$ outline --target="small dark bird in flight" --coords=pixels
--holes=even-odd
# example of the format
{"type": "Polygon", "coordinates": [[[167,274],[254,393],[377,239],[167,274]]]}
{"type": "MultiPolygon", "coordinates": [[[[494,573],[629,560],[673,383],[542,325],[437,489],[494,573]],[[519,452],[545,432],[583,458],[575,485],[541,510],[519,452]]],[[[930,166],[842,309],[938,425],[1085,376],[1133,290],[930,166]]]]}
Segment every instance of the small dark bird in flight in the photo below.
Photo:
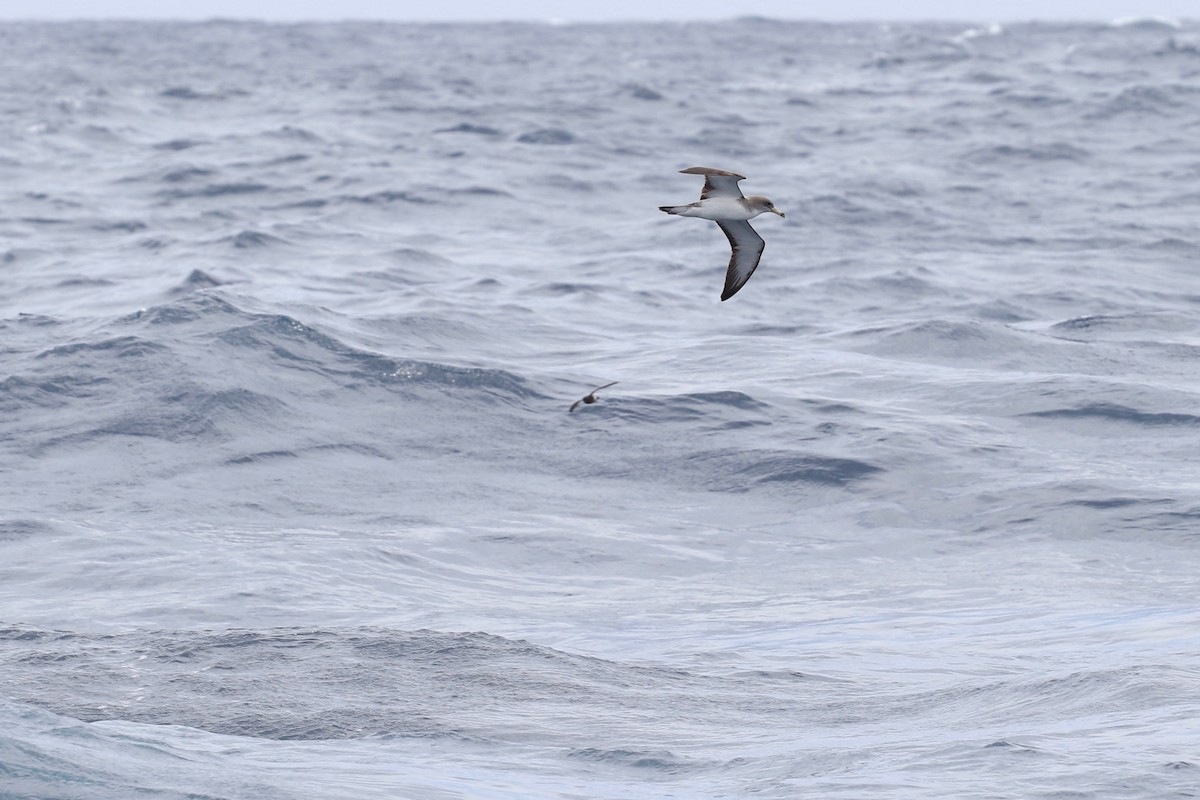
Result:
{"type": "Polygon", "coordinates": [[[574,402],[569,409],[569,413],[573,412],[580,404],[592,404],[598,401],[596,394],[603,389],[616,385],[617,381],[615,381],[595,389],[590,393],[581,399],[574,402]]]}

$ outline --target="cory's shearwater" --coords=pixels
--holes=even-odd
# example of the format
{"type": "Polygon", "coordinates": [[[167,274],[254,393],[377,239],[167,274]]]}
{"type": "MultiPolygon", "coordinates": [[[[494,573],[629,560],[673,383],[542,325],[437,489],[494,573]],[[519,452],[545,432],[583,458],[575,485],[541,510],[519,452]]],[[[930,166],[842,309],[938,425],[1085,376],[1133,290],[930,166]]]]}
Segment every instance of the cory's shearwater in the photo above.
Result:
{"type": "Polygon", "coordinates": [[[685,174],[703,174],[706,180],[699,201],[687,205],[661,206],[660,210],[669,214],[701,218],[715,221],[729,240],[732,250],[721,301],[729,299],[746,283],[758,265],[766,243],[747,222],[762,213],[769,212],[784,216],[767,197],[755,195],[744,197],[737,183],[746,178],[742,175],[719,169],[703,167],[692,167],[679,171],[685,174]]]}

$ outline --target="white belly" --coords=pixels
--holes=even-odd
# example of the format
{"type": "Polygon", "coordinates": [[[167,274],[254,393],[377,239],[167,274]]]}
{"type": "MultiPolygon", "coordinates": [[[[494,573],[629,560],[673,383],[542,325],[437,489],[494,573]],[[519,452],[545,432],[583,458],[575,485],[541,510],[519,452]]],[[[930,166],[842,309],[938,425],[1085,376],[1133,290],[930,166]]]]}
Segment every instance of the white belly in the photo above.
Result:
{"type": "Polygon", "coordinates": [[[687,209],[681,215],[685,216],[702,218],[710,220],[750,220],[762,213],[762,210],[749,211],[738,198],[711,198],[700,201],[687,209]]]}

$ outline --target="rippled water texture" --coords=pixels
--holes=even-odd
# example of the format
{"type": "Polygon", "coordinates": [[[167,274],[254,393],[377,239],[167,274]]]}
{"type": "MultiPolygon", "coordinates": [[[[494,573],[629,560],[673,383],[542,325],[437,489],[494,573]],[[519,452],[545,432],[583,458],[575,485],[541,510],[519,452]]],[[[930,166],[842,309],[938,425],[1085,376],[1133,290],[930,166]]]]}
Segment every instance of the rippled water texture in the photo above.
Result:
{"type": "Polygon", "coordinates": [[[1200,29],[1195,25],[820,25],[749,19],[722,25],[0,24],[0,796],[18,798],[955,798],[1184,798],[1200,787],[1200,234],[1200,29]],[[737,170],[788,214],[754,222],[768,244],[759,271],[734,299],[719,302],[729,246],[714,224],[656,210],[698,196],[693,164],[737,170]],[[612,380],[596,403],[567,407],[612,380]]]}

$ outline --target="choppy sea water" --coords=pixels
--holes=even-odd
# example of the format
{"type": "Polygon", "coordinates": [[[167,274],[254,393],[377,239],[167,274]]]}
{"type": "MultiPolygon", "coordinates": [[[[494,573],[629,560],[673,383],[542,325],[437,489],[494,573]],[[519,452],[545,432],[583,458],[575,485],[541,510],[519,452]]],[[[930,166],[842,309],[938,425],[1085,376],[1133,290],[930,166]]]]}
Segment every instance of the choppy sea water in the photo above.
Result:
{"type": "Polygon", "coordinates": [[[1200,27],[1156,21],[1085,25],[829,25],[750,19],[720,25],[0,24],[0,796],[7,798],[1173,798],[1200,794],[1200,27]],[[734,299],[719,302],[728,244],[712,223],[663,216],[656,206],[695,200],[700,179],[675,172],[696,164],[739,171],[789,215],[755,221],[768,244],[760,270],[734,299]],[[567,414],[570,403],[610,380],[599,401],[567,414]]]}

